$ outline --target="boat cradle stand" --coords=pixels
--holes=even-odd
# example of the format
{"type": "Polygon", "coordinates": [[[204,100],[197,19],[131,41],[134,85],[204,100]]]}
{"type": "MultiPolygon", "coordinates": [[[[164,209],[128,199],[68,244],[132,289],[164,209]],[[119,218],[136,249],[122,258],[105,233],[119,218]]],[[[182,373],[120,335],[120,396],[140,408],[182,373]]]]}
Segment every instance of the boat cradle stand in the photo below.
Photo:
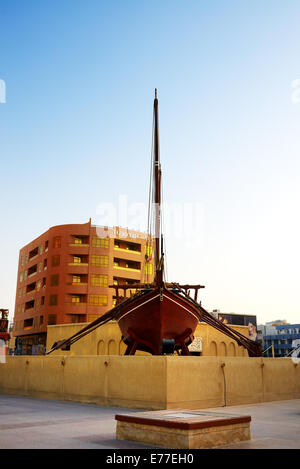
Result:
{"type": "Polygon", "coordinates": [[[190,355],[188,345],[194,341],[194,337],[190,328],[186,329],[184,333],[178,336],[173,339],[162,339],[160,346],[155,349],[153,344],[145,340],[140,337],[130,327],[127,331],[128,335],[126,339],[122,338],[127,346],[126,350],[125,355],[134,355],[137,349],[145,351],[156,355],[173,354],[175,350],[179,354],[181,350],[181,355],[187,356],[190,355]]]}

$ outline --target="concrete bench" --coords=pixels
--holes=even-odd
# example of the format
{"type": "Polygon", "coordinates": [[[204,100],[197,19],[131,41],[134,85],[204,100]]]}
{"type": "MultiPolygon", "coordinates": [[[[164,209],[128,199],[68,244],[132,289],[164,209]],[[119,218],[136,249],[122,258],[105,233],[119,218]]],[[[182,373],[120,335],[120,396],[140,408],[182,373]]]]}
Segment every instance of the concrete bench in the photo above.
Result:
{"type": "Polygon", "coordinates": [[[180,449],[199,449],[210,448],[251,439],[250,430],[251,416],[240,416],[215,412],[184,410],[178,411],[167,411],[139,412],[134,414],[116,415],[115,418],[117,422],[116,435],[116,439],[135,441],[149,444],[155,446],[180,449]]]}

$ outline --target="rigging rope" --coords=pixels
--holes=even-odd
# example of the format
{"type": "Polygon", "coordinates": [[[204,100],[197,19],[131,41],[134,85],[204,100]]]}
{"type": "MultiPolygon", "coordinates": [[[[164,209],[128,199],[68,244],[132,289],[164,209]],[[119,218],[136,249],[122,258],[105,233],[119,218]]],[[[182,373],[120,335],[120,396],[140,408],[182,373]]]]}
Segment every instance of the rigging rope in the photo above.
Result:
{"type": "MultiPolygon", "coordinates": [[[[166,233],[165,226],[165,219],[164,214],[165,216],[164,200],[163,196],[164,192],[163,183],[163,179],[161,176],[161,217],[162,233],[166,233]]],[[[164,281],[167,282],[168,280],[167,258],[166,241],[166,237],[164,237],[163,240],[164,261],[164,281]]]]}
{"type": "MultiPolygon", "coordinates": [[[[148,199],[148,209],[147,232],[146,249],[145,256],[145,260],[151,255],[153,250],[152,241],[153,225],[152,227],[153,219],[153,176],[154,178],[153,170],[154,148],[154,126],[155,122],[154,121],[155,117],[153,112],[152,135],[151,155],[150,172],[149,190],[148,199]]],[[[149,278],[151,274],[150,273],[148,268],[146,268],[145,275],[145,283],[149,283],[149,278]]],[[[144,266],[149,265],[146,261],[144,266]]]]}

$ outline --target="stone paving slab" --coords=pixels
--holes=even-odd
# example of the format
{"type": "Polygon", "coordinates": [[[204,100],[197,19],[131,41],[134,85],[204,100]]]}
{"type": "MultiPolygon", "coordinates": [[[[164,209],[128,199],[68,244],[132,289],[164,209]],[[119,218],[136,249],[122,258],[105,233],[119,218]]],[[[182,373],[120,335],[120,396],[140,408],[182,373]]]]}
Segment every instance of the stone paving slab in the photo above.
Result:
{"type": "MultiPolygon", "coordinates": [[[[141,411],[111,407],[104,407],[91,404],[28,398],[20,396],[0,395],[0,449],[142,449],[149,448],[154,449],[158,447],[122,440],[116,440],[116,414],[133,414],[141,411]]],[[[205,411],[219,412],[227,414],[251,415],[251,440],[219,447],[225,449],[300,449],[300,399],[294,400],[208,409],[205,411]]]]}

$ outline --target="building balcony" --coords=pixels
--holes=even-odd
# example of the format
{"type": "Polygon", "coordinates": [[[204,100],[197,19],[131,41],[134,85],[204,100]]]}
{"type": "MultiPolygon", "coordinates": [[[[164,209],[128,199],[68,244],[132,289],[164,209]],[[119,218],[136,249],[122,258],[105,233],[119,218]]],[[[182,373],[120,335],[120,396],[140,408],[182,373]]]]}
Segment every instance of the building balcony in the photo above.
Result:
{"type": "Polygon", "coordinates": [[[66,324],[73,323],[81,324],[79,323],[84,323],[87,321],[87,317],[86,314],[67,314],[66,316],[65,314],[64,323],[66,324]]]}
{"type": "Polygon", "coordinates": [[[87,302],[66,302],[66,304],[65,302],[66,306],[75,307],[86,306],[87,304],[87,302]]]}
{"type": "MultiPolygon", "coordinates": [[[[71,283],[69,284],[68,285],[68,292],[70,295],[79,296],[85,296],[87,295],[88,285],[87,283],[71,283]]],[[[71,299],[71,297],[67,298],[66,299],[67,302],[72,302],[71,299]]],[[[86,301],[81,299],[80,303],[84,303],[82,302],[86,301]]]]}
{"type": "Polygon", "coordinates": [[[131,272],[135,272],[140,273],[141,271],[141,269],[138,269],[127,267],[114,266],[114,269],[122,270],[124,271],[131,272]]]}
{"type": "Polygon", "coordinates": [[[37,274],[37,271],[36,271],[32,273],[27,275],[27,278],[30,278],[37,274]]]}
{"type": "Polygon", "coordinates": [[[23,310],[25,311],[20,313],[19,312],[18,317],[27,317],[33,314],[34,314],[35,310],[35,308],[29,308],[31,309],[23,310]]]}
{"type": "Polygon", "coordinates": [[[86,267],[90,264],[86,263],[79,263],[69,262],[68,265],[71,266],[82,267],[86,267]]]}
{"type": "Polygon", "coordinates": [[[277,345],[275,342],[274,347],[275,350],[280,349],[292,349],[293,347],[292,348],[292,343],[278,344],[277,345]]]}
{"type": "Polygon", "coordinates": [[[37,258],[38,256],[38,254],[34,255],[33,257],[29,258],[28,262],[30,262],[37,258]]]}
{"type": "Polygon", "coordinates": [[[114,250],[119,251],[117,252],[122,252],[130,254],[134,254],[141,255],[141,251],[126,249],[127,248],[122,248],[114,246],[114,250]]]}
{"type": "Polygon", "coordinates": [[[89,248],[90,245],[88,244],[83,244],[85,243],[80,244],[79,242],[79,244],[75,243],[69,243],[70,248],[71,247],[82,248],[80,247],[89,248]]]}
{"type": "Polygon", "coordinates": [[[33,319],[34,318],[29,318],[24,320],[24,325],[23,330],[30,330],[34,328],[33,319]]]}
{"type": "Polygon", "coordinates": [[[37,247],[35,248],[29,252],[28,261],[30,262],[34,259],[38,257],[39,253],[39,248],[37,247]]]}

